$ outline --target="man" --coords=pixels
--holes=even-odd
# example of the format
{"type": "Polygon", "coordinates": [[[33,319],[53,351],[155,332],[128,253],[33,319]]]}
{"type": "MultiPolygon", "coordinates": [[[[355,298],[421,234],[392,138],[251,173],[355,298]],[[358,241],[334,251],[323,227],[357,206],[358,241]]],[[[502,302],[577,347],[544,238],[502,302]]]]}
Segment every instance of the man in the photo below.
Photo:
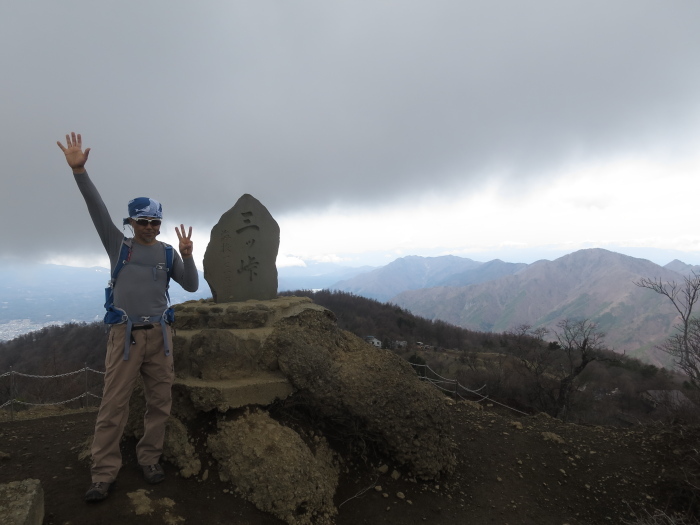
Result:
{"type": "Polygon", "coordinates": [[[91,452],[93,461],[91,469],[92,483],[85,496],[86,502],[104,501],[112,487],[122,463],[119,445],[128,416],[129,401],[139,373],[143,379],[145,389],[146,411],[144,418],[144,434],[136,448],[138,461],[147,482],[158,483],[164,480],[164,472],[159,463],[163,445],[165,426],[171,407],[171,387],[174,377],[171,322],[172,318],[167,292],[169,275],[187,291],[194,292],[198,287],[198,275],[192,255],[191,227],[186,235],[184,225],[175,228],[179,241],[180,257],[173,249],[157,240],[162,219],[162,207],[157,201],[144,197],[134,199],[128,203],[128,217],[122,221],[133,229],[133,238],[127,238],[111,220],[106,206],[84,168],[91,148],[83,150],[81,134],[66,135],[66,147],[57,142],[74,174],[78,186],[84,198],[94,225],[109,256],[113,275],[116,268],[120,268],[108,291],[106,323],[111,324],[105,361],[106,372],[103,396],[97,418],[91,452]],[[172,261],[172,268],[168,268],[168,256],[172,261]]]}

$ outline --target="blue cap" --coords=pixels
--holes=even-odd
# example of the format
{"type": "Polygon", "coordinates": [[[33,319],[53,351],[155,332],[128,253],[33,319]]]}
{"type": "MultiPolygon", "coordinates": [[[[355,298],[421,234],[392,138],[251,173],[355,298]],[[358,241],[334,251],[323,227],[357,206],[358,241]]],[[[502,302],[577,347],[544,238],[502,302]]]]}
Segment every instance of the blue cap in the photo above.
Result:
{"type": "Polygon", "coordinates": [[[128,201],[128,214],[129,216],[122,221],[125,225],[129,223],[129,218],[135,219],[141,217],[145,217],[162,219],[162,205],[156,200],[145,197],[139,197],[128,201]]]}

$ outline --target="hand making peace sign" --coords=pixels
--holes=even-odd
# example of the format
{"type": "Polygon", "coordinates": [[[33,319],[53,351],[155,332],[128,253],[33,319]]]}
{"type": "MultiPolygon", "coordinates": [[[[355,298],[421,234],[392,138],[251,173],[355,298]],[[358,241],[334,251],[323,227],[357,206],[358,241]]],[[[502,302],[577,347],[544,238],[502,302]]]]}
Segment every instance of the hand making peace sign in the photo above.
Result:
{"type": "Polygon", "coordinates": [[[192,232],[192,228],[190,225],[187,235],[185,235],[185,228],[183,224],[180,224],[181,232],[176,226],[175,230],[177,234],[179,241],[179,252],[183,258],[190,257],[192,256],[193,247],[193,243],[191,239],[192,232]]]}

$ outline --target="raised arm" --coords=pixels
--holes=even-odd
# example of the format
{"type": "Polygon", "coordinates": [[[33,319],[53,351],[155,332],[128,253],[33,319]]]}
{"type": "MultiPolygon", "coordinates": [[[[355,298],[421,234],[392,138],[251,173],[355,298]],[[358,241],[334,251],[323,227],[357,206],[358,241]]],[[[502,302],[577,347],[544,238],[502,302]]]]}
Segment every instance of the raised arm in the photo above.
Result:
{"type": "Polygon", "coordinates": [[[90,147],[82,151],[82,139],[81,135],[74,132],[70,134],[66,134],[66,146],[65,148],[59,140],[57,144],[64,154],[68,164],[76,174],[85,172],[85,167],[90,151],[90,147]]]}
{"type": "Polygon", "coordinates": [[[120,229],[113,223],[104,202],[96,188],[90,179],[85,168],[85,164],[89,156],[90,148],[83,150],[81,135],[74,132],[66,136],[66,148],[57,140],[58,147],[63,151],[68,165],[72,168],[77,185],[85,200],[91,218],[104,247],[110,257],[110,261],[113,267],[118,256],[124,236],[120,229]]]}
{"type": "Polygon", "coordinates": [[[193,248],[193,243],[191,239],[192,231],[192,227],[190,227],[186,235],[184,225],[180,224],[180,229],[175,228],[179,241],[179,251],[182,257],[183,265],[183,271],[179,273],[177,263],[175,266],[175,272],[173,276],[176,281],[188,292],[195,292],[198,288],[198,275],[192,254],[193,248]]]}

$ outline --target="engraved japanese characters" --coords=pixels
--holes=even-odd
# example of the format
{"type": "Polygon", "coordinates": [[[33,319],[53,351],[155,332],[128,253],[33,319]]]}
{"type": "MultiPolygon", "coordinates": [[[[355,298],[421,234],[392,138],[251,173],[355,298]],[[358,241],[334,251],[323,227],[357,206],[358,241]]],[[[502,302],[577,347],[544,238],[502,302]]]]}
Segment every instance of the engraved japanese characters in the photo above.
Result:
{"type": "Polygon", "coordinates": [[[210,240],[204,256],[204,276],[211,289],[214,301],[220,303],[251,300],[267,300],[276,298],[278,284],[276,262],[279,247],[280,233],[279,226],[266,208],[259,201],[249,194],[244,194],[231,209],[224,214],[212,230],[210,240]]]}

